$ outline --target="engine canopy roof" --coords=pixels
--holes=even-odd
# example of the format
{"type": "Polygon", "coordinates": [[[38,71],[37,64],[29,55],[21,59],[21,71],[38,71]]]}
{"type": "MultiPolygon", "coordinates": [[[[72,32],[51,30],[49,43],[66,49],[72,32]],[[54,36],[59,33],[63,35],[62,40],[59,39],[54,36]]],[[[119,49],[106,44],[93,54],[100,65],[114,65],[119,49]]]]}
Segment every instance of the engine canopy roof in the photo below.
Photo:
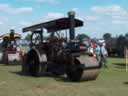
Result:
{"type": "MultiPolygon", "coordinates": [[[[69,26],[70,22],[69,24],[69,18],[61,18],[59,19],[58,19],[46,22],[34,25],[24,28],[23,27],[23,32],[26,32],[31,31],[31,32],[41,29],[45,28],[45,30],[46,28],[48,32],[56,32],[57,31],[69,29],[70,25],[69,26]]],[[[78,27],[83,26],[83,21],[79,20],[80,19],[75,19],[75,27],[78,27]]]]}

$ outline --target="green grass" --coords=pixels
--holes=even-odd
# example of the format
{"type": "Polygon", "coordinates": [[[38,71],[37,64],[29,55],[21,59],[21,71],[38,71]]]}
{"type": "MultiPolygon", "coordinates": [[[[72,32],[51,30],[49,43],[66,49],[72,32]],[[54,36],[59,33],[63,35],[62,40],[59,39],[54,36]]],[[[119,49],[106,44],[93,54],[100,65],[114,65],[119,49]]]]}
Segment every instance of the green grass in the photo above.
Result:
{"type": "Polygon", "coordinates": [[[37,78],[26,76],[22,76],[16,73],[19,72],[21,70],[21,66],[8,66],[0,65],[0,96],[128,96],[128,84],[126,84],[128,81],[128,72],[125,71],[125,64],[124,66],[125,61],[124,59],[116,58],[109,58],[108,61],[108,69],[104,68],[102,69],[98,78],[94,81],[88,81],[77,83],[69,82],[65,82],[62,80],[58,78],[44,77],[37,78]]]}

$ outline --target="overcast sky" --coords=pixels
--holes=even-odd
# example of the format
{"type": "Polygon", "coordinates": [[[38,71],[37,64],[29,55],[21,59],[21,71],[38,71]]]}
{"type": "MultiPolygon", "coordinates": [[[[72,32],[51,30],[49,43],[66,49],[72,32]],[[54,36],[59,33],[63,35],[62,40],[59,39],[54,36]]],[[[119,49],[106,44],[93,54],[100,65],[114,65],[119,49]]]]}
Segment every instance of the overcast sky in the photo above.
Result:
{"type": "Polygon", "coordinates": [[[67,16],[67,12],[72,10],[76,12],[78,18],[82,19],[84,22],[84,26],[78,29],[77,30],[77,34],[79,33],[83,33],[87,34],[92,37],[94,37],[101,38],[104,33],[109,32],[114,36],[127,33],[128,31],[128,8],[127,3],[128,5],[128,0],[0,0],[0,34],[6,33],[9,32],[10,29],[13,28],[17,31],[16,32],[22,33],[22,28],[29,26],[33,24],[40,23],[45,21],[54,19],[67,16]]]}

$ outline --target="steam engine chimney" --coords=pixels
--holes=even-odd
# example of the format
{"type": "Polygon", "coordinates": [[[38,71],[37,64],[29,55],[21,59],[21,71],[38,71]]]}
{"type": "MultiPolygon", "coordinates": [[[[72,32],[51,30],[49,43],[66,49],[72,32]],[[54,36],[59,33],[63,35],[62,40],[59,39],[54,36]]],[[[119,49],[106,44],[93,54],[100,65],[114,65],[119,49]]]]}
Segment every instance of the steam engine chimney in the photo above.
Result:
{"type": "Polygon", "coordinates": [[[68,11],[69,21],[69,28],[70,40],[73,40],[75,37],[75,12],[74,11],[70,11],[69,13],[68,11]]]}

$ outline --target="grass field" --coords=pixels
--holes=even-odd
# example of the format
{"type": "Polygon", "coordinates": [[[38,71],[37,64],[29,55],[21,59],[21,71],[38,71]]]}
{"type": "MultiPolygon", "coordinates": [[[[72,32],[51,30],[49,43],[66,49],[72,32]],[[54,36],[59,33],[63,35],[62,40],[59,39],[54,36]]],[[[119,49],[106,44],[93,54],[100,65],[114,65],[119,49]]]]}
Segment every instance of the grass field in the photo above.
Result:
{"type": "Polygon", "coordinates": [[[105,68],[102,69],[100,74],[96,81],[88,81],[77,83],[70,82],[66,82],[59,78],[43,77],[37,78],[25,76],[22,76],[16,72],[18,72],[21,70],[21,66],[17,65],[18,66],[10,66],[0,65],[0,96],[128,96],[128,72],[125,71],[125,61],[124,59],[116,58],[109,58],[108,61],[108,65],[109,67],[107,69],[105,68]]]}

